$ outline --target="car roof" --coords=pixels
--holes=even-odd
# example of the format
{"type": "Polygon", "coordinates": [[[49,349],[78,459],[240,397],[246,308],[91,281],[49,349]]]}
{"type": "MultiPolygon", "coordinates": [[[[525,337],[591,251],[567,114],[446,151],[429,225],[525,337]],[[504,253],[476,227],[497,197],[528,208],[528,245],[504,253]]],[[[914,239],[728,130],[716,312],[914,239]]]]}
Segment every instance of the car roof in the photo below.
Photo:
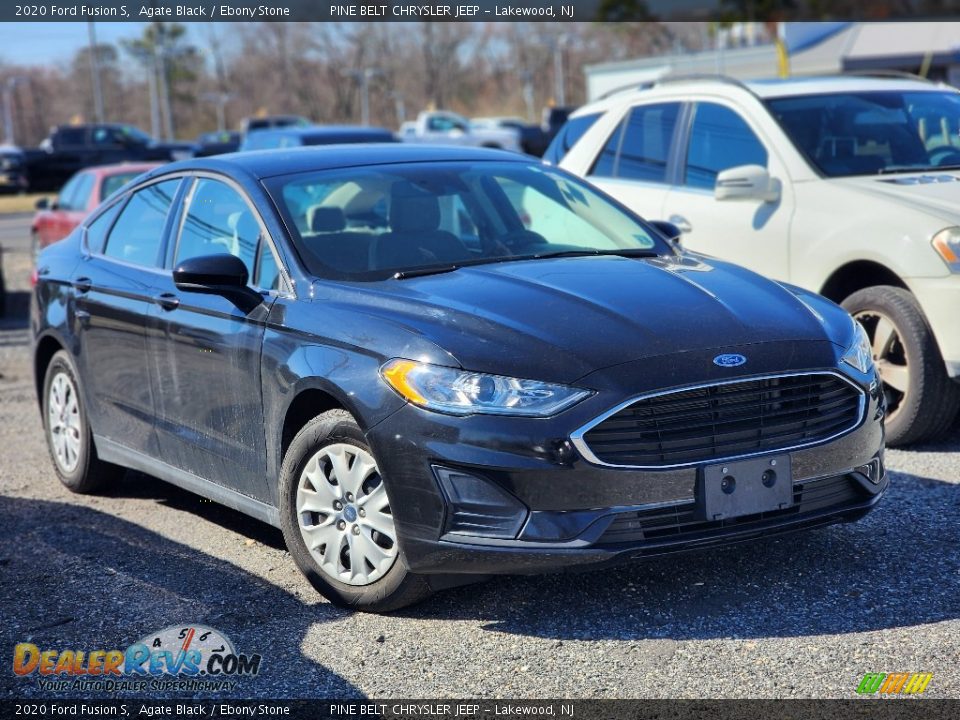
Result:
{"type": "Polygon", "coordinates": [[[746,87],[761,98],[784,97],[790,96],[853,92],[886,91],[900,92],[913,91],[931,91],[944,90],[944,86],[921,79],[885,77],[851,76],[818,76],[764,79],[745,82],[746,87]]]}
{"type": "Polygon", "coordinates": [[[395,143],[370,143],[314,146],[241,152],[207,158],[195,158],[165,165],[150,175],[157,175],[175,171],[202,170],[225,173],[239,171],[255,179],[260,179],[281,175],[341,168],[407,163],[498,161],[532,162],[531,157],[512,152],[483,148],[395,143]]]}
{"type": "Polygon", "coordinates": [[[628,101],[661,95],[667,95],[674,98],[686,92],[693,93],[706,92],[715,93],[719,87],[733,92],[744,91],[763,99],[808,95],[853,92],[888,91],[897,92],[956,91],[945,85],[907,76],[883,77],[860,75],[841,75],[797,76],[786,78],[766,78],[742,81],[727,76],[666,76],[654,83],[639,84],[612,91],[605,96],[578,109],[571,117],[576,117],[605,111],[628,101]]]}

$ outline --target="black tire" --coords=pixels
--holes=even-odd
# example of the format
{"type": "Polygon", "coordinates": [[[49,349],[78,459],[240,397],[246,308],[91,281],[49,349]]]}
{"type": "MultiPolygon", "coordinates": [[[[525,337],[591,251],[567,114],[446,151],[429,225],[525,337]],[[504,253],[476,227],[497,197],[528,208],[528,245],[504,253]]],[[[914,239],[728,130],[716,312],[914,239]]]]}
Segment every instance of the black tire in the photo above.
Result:
{"type": "Polygon", "coordinates": [[[891,388],[885,390],[888,396],[888,413],[886,421],[886,443],[891,446],[902,446],[935,439],[949,430],[960,407],[960,387],[949,378],[936,341],[919,305],[911,293],[901,288],[890,286],[874,286],[855,292],[843,301],[842,306],[864,324],[872,341],[875,336],[876,325],[872,318],[886,317],[893,325],[897,335],[890,351],[906,366],[907,390],[904,394],[891,388]]]}
{"type": "Polygon", "coordinates": [[[352,585],[336,579],[322,568],[308,548],[300,528],[296,502],[299,484],[303,473],[311,459],[325,448],[340,444],[347,444],[373,455],[360,427],[348,412],[339,409],[326,412],[314,418],[296,435],[285,455],[280,474],[279,493],[281,526],[287,547],[296,564],[315,588],[332,603],[342,607],[369,612],[390,612],[416,603],[433,594],[426,577],[411,573],[406,566],[402,552],[399,548],[392,566],[377,579],[366,585],[352,585]]]}
{"type": "Polygon", "coordinates": [[[46,370],[43,388],[43,423],[48,450],[56,472],[62,484],[74,493],[83,494],[93,493],[103,489],[125,473],[124,468],[100,460],[97,454],[84,406],[81,388],[76,371],[69,354],[61,349],[52,358],[46,370]],[[68,379],[76,398],[76,419],[79,423],[76,433],[76,442],[77,449],[75,465],[66,464],[58,457],[51,420],[51,389],[60,374],[68,379]]]}

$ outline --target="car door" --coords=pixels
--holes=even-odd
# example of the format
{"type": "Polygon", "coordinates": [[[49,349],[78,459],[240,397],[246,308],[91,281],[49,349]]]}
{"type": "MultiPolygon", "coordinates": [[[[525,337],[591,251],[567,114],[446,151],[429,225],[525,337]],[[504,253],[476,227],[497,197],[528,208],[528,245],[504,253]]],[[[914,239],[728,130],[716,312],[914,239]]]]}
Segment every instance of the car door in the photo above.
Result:
{"type": "Polygon", "coordinates": [[[173,179],[151,184],[136,191],[126,199],[113,204],[86,228],[87,254],[74,272],[75,316],[80,329],[81,351],[79,355],[80,369],[86,390],[91,426],[96,435],[140,452],[156,455],[157,448],[153,425],[154,404],[152,396],[148,364],[145,360],[145,327],[148,310],[152,305],[153,288],[161,274],[161,255],[170,211],[181,180],[173,179]]]}
{"type": "Polygon", "coordinates": [[[202,176],[192,179],[190,188],[186,191],[175,245],[171,248],[166,269],[155,288],[157,303],[151,309],[148,327],[148,343],[157,412],[157,431],[163,461],[189,473],[261,500],[270,500],[266,478],[266,458],[260,374],[261,348],[268,312],[276,297],[273,286],[278,275],[274,271],[261,293],[262,303],[248,312],[224,296],[179,290],[174,284],[172,270],[178,263],[191,258],[227,252],[243,259],[251,279],[256,279],[257,266],[265,268],[273,254],[260,217],[239,187],[224,179],[202,176]]]}
{"type": "Polygon", "coordinates": [[[678,102],[660,102],[634,106],[627,111],[596,157],[586,176],[594,184],[642,216],[652,220],[662,219],[662,211],[671,180],[671,158],[678,129],[682,105],[678,102]]]}
{"type": "Polygon", "coordinates": [[[686,248],[732,261],[774,278],[788,279],[788,239],[793,206],[792,195],[785,168],[769,144],[765,143],[735,107],[717,102],[701,101],[691,108],[685,152],[681,154],[678,182],[669,189],[663,208],[663,218],[677,225],[683,233],[682,239],[686,248]],[[715,199],[715,189],[718,172],[746,165],[758,165],[767,168],[772,178],[781,178],[779,196],[775,201],[760,199],[715,199]]]}

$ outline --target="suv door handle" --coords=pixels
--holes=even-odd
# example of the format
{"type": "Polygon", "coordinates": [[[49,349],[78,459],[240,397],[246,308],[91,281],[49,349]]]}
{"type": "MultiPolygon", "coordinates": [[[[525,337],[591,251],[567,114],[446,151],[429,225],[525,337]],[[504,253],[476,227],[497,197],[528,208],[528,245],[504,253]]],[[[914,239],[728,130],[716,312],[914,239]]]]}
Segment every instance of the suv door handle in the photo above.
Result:
{"type": "Polygon", "coordinates": [[[177,308],[180,302],[178,297],[172,293],[162,293],[152,298],[153,302],[158,305],[164,310],[171,311],[177,308]]]}
{"type": "Polygon", "coordinates": [[[73,280],[71,284],[75,291],[81,294],[89,292],[92,287],[92,280],[87,277],[81,277],[73,280]]]}
{"type": "Polygon", "coordinates": [[[674,225],[683,233],[688,233],[692,231],[692,226],[688,219],[678,214],[673,214],[667,220],[674,225]]]}

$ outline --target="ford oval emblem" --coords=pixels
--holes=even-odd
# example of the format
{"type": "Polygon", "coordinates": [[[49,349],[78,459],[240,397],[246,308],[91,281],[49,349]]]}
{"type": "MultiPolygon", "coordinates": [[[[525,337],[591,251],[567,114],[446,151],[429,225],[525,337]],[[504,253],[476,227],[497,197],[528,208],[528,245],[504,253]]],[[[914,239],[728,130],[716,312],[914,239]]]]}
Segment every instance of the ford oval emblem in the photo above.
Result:
{"type": "Polygon", "coordinates": [[[717,356],[713,360],[714,364],[720,367],[735,367],[743,365],[747,362],[747,358],[740,354],[722,354],[717,356]]]}

